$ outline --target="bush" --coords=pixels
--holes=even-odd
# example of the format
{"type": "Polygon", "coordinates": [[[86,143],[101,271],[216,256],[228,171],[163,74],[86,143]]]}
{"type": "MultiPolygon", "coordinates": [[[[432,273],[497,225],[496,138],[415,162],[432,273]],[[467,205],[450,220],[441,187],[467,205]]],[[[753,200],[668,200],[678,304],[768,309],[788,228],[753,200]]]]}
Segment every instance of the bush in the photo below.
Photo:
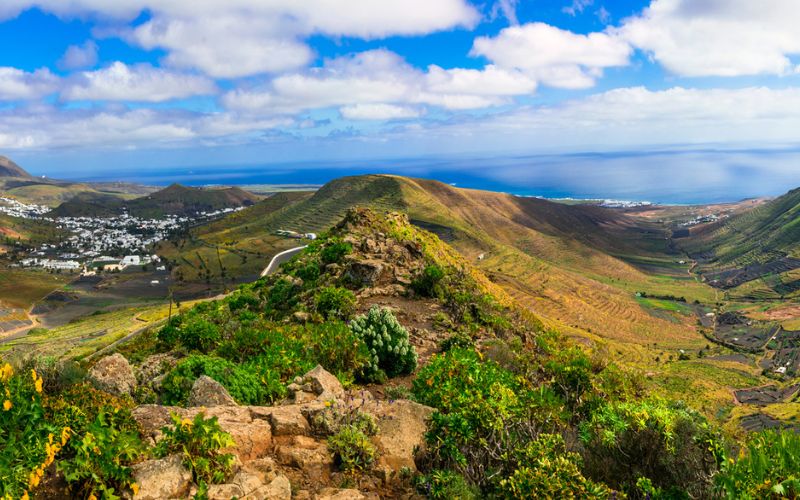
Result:
{"type": "Polygon", "coordinates": [[[208,352],[217,346],[221,340],[221,335],[219,327],[215,324],[198,315],[192,315],[189,319],[182,324],[179,331],[179,339],[182,345],[191,350],[196,350],[204,353],[208,352]]]}
{"type": "Polygon", "coordinates": [[[127,489],[137,490],[139,486],[134,484],[130,465],[144,453],[145,448],[136,431],[129,429],[130,415],[121,410],[101,410],[84,431],[69,442],[68,450],[71,457],[58,463],[58,470],[62,472],[73,494],[82,498],[117,498],[127,489]]]}
{"type": "Polygon", "coordinates": [[[326,319],[334,319],[347,320],[354,314],[356,305],[356,299],[354,294],[349,290],[338,287],[330,286],[322,289],[318,292],[315,298],[315,309],[326,319]]]}
{"type": "Polygon", "coordinates": [[[216,417],[205,419],[203,413],[198,413],[193,420],[183,419],[174,414],[170,415],[174,425],[162,428],[163,439],[155,446],[154,453],[157,457],[163,457],[175,453],[181,454],[185,466],[191,470],[195,481],[199,484],[219,484],[224,482],[232,472],[234,461],[233,454],[223,454],[219,450],[236,445],[234,441],[230,435],[222,430],[216,417]]]}
{"type": "Polygon", "coordinates": [[[240,290],[227,298],[228,307],[233,312],[245,309],[246,310],[256,310],[260,305],[260,299],[252,292],[248,290],[240,290]]]}
{"type": "Polygon", "coordinates": [[[439,265],[432,264],[425,267],[419,276],[415,277],[411,284],[411,288],[417,294],[424,297],[441,298],[445,294],[440,283],[445,276],[445,272],[439,265]]]}
{"type": "Polygon", "coordinates": [[[366,314],[357,317],[349,324],[352,331],[362,339],[372,354],[372,360],[362,373],[362,377],[367,380],[379,380],[385,376],[392,377],[412,373],[417,365],[417,353],[409,341],[408,332],[397,320],[389,309],[374,307],[366,314]]]}
{"type": "Polygon", "coordinates": [[[553,392],[545,388],[531,388],[519,377],[491,361],[483,361],[478,353],[472,350],[452,349],[445,354],[433,356],[426,366],[422,368],[413,384],[413,393],[419,402],[438,409],[433,415],[426,438],[428,445],[428,460],[432,468],[455,470],[472,483],[488,490],[495,488],[500,480],[513,474],[520,466],[521,451],[542,432],[553,430],[562,422],[562,402],[553,392]]]}
{"type": "Polygon", "coordinates": [[[472,339],[467,335],[458,333],[450,336],[440,342],[438,347],[441,352],[446,352],[454,348],[467,349],[473,349],[475,345],[472,339]]]}
{"type": "Polygon", "coordinates": [[[562,498],[603,499],[611,497],[613,492],[604,485],[594,483],[583,476],[580,470],[580,455],[567,451],[562,436],[552,434],[543,434],[518,452],[517,462],[523,464],[507,478],[500,481],[499,491],[504,498],[524,499],[533,498],[562,498]]]}
{"type": "Polygon", "coordinates": [[[580,440],[584,447],[585,473],[594,480],[601,481],[614,488],[635,496],[638,490],[637,484],[642,477],[649,479],[653,487],[675,495],[705,498],[711,495],[711,480],[724,456],[721,438],[701,415],[678,404],[669,404],[659,399],[634,402],[608,403],[595,410],[590,418],[579,426],[580,440]]]}
{"type": "Polygon", "coordinates": [[[321,274],[321,271],[319,263],[315,261],[311,261],[306,263],[295,271],[295,275],[303,280],[305,285],[313,284],[317,280],[321,274]]]}
{"type": "Polygon", "coordinates": [[[344,323],[336,321],[330,321],[320,324],[308,324],[299,328],[299,337],[309,354],[309,358],[316,364],[321,364],[327,371],[339,375],[353,376],[371,361],[370,351],[364,341],[344,323]]]}
{"type": "Polygon", "coordinates": [[[366,433],[356,425],[347,425],[342,428],[335,434],[328,438],[328,448],[332,455],[336,464],[344,471],[349,473],[366,470],[372,467],[377,458],[377,449],[371,441],[366,433]]]}
{"type": "Polygon", "coordinates": [[[203,355],[194,355],[186,358],[178,363],[166,376],[162,384],[163,398],[166,404],[185,404],[194,383],[200,375],[206,375],[223,385],[238,403],[256,405],[265,403],[270,400],[269,385],[251,370],[221,358],[203,355]]]}
{"type": "Polygon", "coordinates": [[[47,468],[51,465],[70,435],[70,429],[57,427],[46,420],[42,403],[43,379],[33,370],[16,374],[10,364],[0,362],[0,497],[23,497],[38,486],[47,468]]]}
{"type": "Polygon", "coordinates": [[[322,411],[315,414],[310,423],[314,434],[323,437],[327,437],[338,433],[346,427],[352,427],[368,436],[376,435],[379,429],[375,417],[354,407],[334,404],[322,411]]]}
{"type": "Polygon", "coordinates": [[[474,500],[480,498],[479,492],[467,483],[463,476],[451,471],[443,470],[434,470],[428,474],[418,477],[416,481],[416,486],[418,490],[432,500],[448,500],[452,499],[469,500],[474,500]]]}
{"type": "Polygon", "coordinates": [[[344,256],[352,252],[352,245],[337,239],[333,239],[321,250],[320,255],[323,264],[332,264],[341,262],[344,256]]]}
{"type": "Polygon", "coordinates": [[[790,430],[779,431],[767,430],[750,436],[736,459],[732,458],[724,462],[720,473],[715,476],[716,488],[718,493],[730,499],[754,500],[764,498],[800,498],[800,435],[790,430]]]}
{"type": "Polygon", "coordinates": [[[272,319],[277,319],[282,317],[295,308],[299,300],[297,296],[299,288],[290,278],[282,277],[271,286],[267,293],[265,309],[266,315],[272,319]]]}

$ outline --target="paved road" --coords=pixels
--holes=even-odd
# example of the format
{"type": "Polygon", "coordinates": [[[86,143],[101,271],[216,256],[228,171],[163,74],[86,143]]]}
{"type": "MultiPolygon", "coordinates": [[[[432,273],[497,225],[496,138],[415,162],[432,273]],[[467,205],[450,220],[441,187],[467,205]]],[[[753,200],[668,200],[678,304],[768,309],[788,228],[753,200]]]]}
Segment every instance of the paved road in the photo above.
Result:
{"type": "Polygon", "coordinates": [[[304,245],[287,250],[279,253],[274,256],[266,268],[265,267],[260,276],[263,277],[268,275],[278,269],[281,264],[291,259],[295,255],[308,246],[304,245]]]}

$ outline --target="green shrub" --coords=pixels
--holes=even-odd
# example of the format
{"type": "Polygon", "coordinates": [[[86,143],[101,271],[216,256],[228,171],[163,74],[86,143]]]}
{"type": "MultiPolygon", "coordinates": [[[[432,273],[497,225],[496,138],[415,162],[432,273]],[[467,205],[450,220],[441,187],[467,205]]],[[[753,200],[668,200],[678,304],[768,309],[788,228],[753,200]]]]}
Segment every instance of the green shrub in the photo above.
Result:
{"type": "Polygon", "coordinates": [[[236,445],[234,441],[230,435],[222,430],[216,417],[205,419],[203,413],[197,413],[193,419],[182,419],[175,414],[171,415],[173,425],[162,428],[163,437],[155,447],[154,454],[158,457],[163,457],[175,453],[181,454],[185,466],[191,470],[195,481],[199,484],[219,484],[224,482],[232,472],[235,457],[231,454],[224,454],[219,450],[236,445]]]}
{"type": "Polygon", "coordinates": [[[315,308],[324,318],[329,319],[347,320],[354,314],[356,305],[356,299],[354,294],[349,290],[339,287],[330,286],[322,289],[318,292],[315,298],[315,308]]]}
{"type": "Polygon", "coordinates": [[[298,295],[299,287],[290,279],[286,277],[282,277],[275,282],[269,289],[267,293],[265,308],[265,312],[268,317],[272,319],[277,319],[282,317],[295,308],[299,301],[298,295]]]}
{"type": "Polygon", "coordinates": [[[426,439],[428,446],[427,460],[432,468],[453,470],[461,474],[470,482],[490,491],[495,488],[500,480],[509,476],[523,464],[518,463],[520,452],[541,433],[557,429],[563,422],[563,403],[550,389],[530,387],[521,377],[491,361],[484,361],[476,351],[455,348],[444,354],[433,356],[428,364],[421,369],[413,383],[412,390],[418,402],[438,409],[432,416],[426,439]]]}
{"type": "Polygon", "coordinates": [[[352,245],[337,239],[333,239],[320,251],[320,257],[323,264],[332,264],[341,262],[344,256],[352,252],[352,245]]]}
{"type": "Polygon", "coordinates": [[[439,342],[439,350],[443,353],[455,348],[466,349],[473,349],[475,345],[471,337],[462,333],[456,333],[439,342]]]}
{"type": "Polygon", "coordinates": [[[218,345],[221,340],[220,328],[215,324],[198,315],[192,315],[188,320],[184,321],[179,330],[179,336],[180,343],[188,349],[207,353],[218,345]]]}
{"type": "Polygon", "coordinates": [[[800,435],[790,430],[779,431],[769,430],[753,434],[748,439],[736,459],[732,458],[724,462],[720,473],[715,476],[716,488],[718,493],[729,499],[755,500],[764,498],[785,499],[800,498],[800,435]]]}
{"type": "Polygon", "coordinates": [[[421,274],[414,278],[411,284],[411,288],[417,294],[424,297],[441,298],[445,294],[440,284],[445,276],[445,271],[439,266],[435,264],[430,264],[424,268],[421,274]]]}
{"type": "Polygon", "coordinates": [[[371,361],[371,354],[364,341],[343,322],[335,321],[330,321],[320,324],[308,324],[298,328],[299,338],[307,351],[310,359],[316,364],[320,364],[329,372],[349,378],[356,374],[371,361]]]}
{"type": "Polygon", "coordinates": [[[231,311],[238,311],[244,309],[255,310],[260,306],[261,300],[253,292],[246,290],[240,290],[228,297],[227,300],[228,306],[231,311]]]}
{"type": "Polygon", "coordinates": [[[372,354],[372,361],[363,371],[362,376],[367,380],[380,380],[384,375],[390,377],[412,373],[417,367],[417,354],[415,349],[409,342],[408,332],[397,320],[389,309],[376,307],[372,307],[367,314],[356,317],[350,324],[352,331],[362,339],[372,354]]]}
{"type": "Polygon", "coordinates": [[[368,435],[356,425],[348,425],[343,427],[335,434],[328,438],[328,448],[332,455],[336,464],[344,471],[349,473],[366,470],[372,467],[376,460],[378,452],[376,447],[371,441],[368,435]]]}
{"type": "Polygon", "coordinates": [[[130,414],[122,410],[107,410],[103,408],[82,433],[71,440],[68,445],[69,458],[58,463],[58,470],[62,472],[73,494],[82,498],[100,497],[105,498],[119,498],[124,490],[137,488],[133,481],[131,466],[144,452],[145,448],[136,431],[130,429],[130,414]]]}
{"type": "Polygon", "coordinates": [[[660,400],[647,401],[607,403],[593,412],[590,418],[579,425],[579,438],[584,447],[584,472],[591,478],[634,496],[638,490],[637,484],[642,477],[649,479],[653,487],[667,492],[701,498],[710,496],[711,490],[710,478],[714,475],[724,456],[722,439],[702,415],[679,404],[670,404],[660,400]]]}
{"type": "Polygon", "coordinates": [[[418,490],[432,500],[448,500],[452,499],[469,500],[474,500],[480,498],[479,491],[467,483],[463,476],[451,471],[445,470],[434,470],[428,474],[419,476],[416,480],[416,486],[418,490]]]}
{"type": "Polygon", "coordinates": [[[194,355],[181,360],[166,376],[162,384],[163,396],[165,404],[185,404],[194,383],[200,375],[206,375],[223,385],[237,402],[241,404],[262,404],[270,400],[268,389],[269,385],[253,371],[224,359],[212,356],[200,355],[194,355]]]}
{"type": "Polygon", "coordinates": [[[612,496],[612,491],[604,485],[594,483],[583,476],[580,470],[580,458],[578,454],[567,451],[562,436],[553,434],[543,434],[518,451],[517,463],[522,464],[507,478],[500,481],[499,490],[502,497],[518,499],[539,498],[559,498],[604,499],[612,496]]]}
{"type": "Polygon", "coordinates": [[[44,475],[44,471],[51,465],[70,435],[70,429],[60,429],[46,419],[42,402],[43,380],[34,370],[16,373],[10,364],[0,362],[0,497],[21,497],[36,488],[44,475]],[[54,440],[54,435],[62,438],[54,440]]]}
{"type": "Polygon", "coordinates": [[[300,267],[295,271],[295,275],[300,278],[304,281],[304,285],[310,285],[314,283],[320,277],[321,273],[321,269],[319,263],[315,261],[311,261],[306,263],[300,267]]]}

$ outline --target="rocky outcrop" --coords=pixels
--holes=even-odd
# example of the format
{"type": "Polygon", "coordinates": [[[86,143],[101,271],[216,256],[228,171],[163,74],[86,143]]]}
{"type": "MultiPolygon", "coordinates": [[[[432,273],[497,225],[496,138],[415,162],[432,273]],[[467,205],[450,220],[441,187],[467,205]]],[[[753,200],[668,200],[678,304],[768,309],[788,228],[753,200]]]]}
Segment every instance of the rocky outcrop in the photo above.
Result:
{"type": "Polygon", "coordinates": [[[188,401],[190,406],[229,406],[236,405],[236,402],[228,392],[220,383],[206,375],[201,375],[194,383],[190,393],[188,401]]]}
{"type": "Polygon", "coordinates": [[[150,460],[132,466],[134,482],[139,486],[138,493],[133,496],[134,500],[157,500],[186,497],[189,493],[192,481],[192,474],[182,463],[180,455],[173,455],[162,459],[150,460]]]}
{"type": "Polygon", "coordinates": [[[301,377],[297,377],[287,388],[296,405],[317,400],[322,401],[329,401],[342,396],[344,389],[342,385],[334,375],[326,371],[320,364],[301,377]]]}
{"type": "Polygon", "coordinates": [[[116,353],[99,360],[88,373],[88,378],[92,384],[100,390],[104,391],[117,396],[131,395],[137,386],[137,381],[132,368],[127,359],[119,353],[116,353]]]}
{"type": "Polygon", "coordinates": [[[381,260],[373,259],[366,259],[364,260],[356,260],[349,263],[345,272],[345,277],[351,282],[363,286],[374,286],[380,279],[384,269],[384,265],[381,260]]]}
{"type": "Polygon", "coordinates": [[[379,433],[374,438],[381,454],[378,465],[396,471],[406,467],[416,471],[414,456],[417,449],[423,446],[427,423],[434,411],[432,408],[407,400],[398,400],[391,403],[384,402],[374,412],[378,418],[379,433]]]}

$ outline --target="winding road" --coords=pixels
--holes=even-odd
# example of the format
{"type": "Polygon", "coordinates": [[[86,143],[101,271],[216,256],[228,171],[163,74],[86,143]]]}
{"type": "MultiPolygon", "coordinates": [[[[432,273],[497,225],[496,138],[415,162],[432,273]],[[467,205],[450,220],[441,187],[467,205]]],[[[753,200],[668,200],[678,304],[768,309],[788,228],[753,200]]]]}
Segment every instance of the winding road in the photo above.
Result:
{"type": "Polygon", "coordinates": [[[295,255],[308,246],[304,245],[298,247],[292,248],[279,253],[275,255],[267,266],[263,270],[260,275],[262,277],[266,276],[277,270],[280,265],[285,262],[291,259],[295,255]]]}

